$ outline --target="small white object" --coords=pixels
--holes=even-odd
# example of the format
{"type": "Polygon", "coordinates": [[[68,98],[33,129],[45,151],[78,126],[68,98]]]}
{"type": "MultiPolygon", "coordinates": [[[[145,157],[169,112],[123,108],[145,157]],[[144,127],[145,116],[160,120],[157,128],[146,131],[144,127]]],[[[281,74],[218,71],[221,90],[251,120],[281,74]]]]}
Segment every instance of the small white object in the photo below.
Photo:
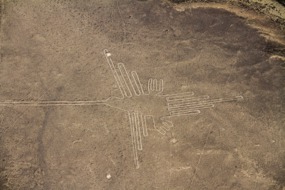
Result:
{"type": "Polygon", "coordinates": [[[171,138],[171,143],[175,144],[176,142],[177,144],[177,139],[173,138],[172,140],[171,138]]]}
{"type": "Polygon", "coordinates": [[[109,174],[107,174],[106,178],[109,179],[111,179],[111,175],[109,174]]]}
{"type": "Polygon", "coordinates": [[[109,57],[111,56],[111,53],[107,53],[106,56],[109,57]]]}

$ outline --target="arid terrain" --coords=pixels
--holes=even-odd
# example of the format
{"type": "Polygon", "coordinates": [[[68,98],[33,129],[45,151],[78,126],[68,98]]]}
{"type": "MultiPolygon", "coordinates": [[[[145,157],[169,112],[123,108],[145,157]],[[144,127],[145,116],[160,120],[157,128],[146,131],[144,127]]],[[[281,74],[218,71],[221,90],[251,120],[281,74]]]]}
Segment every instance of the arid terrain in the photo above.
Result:
{"type": "Polygon", "coordinates": [[[232,4],[191,2],[175,4],[162,0],[1,0],[0,117],[0,190],[205,190],[285,190],[285,34],[284,25],[266,14],[232,4]]]}

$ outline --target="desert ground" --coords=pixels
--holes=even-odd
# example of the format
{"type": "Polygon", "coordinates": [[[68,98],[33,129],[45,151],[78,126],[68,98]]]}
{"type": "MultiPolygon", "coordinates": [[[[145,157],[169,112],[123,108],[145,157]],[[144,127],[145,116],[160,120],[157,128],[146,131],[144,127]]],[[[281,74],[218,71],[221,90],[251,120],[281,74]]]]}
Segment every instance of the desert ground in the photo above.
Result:
{"type": "Polygon", "coordinates": [[[1,0],[0,118],[0,190],[177,190],[285,190],[285,31],[281,20],[277,20],[267,14],[233,4],[192,2],[177,4],[161,0],[1,0]]]}

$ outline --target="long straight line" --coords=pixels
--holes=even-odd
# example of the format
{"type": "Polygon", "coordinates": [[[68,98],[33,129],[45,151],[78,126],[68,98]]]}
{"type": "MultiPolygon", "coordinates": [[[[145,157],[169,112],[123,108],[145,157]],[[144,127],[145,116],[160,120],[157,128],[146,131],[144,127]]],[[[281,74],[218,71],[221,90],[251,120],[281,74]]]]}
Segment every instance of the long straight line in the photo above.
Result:
{"type": "Polygon", "coordinates": [[[127,95],[126,94],[123,88],[122,83],[117,72],[113,62],[111,58],[111,54],[109,53],[107,49],[105,49],[104,52],[104,54],[108,63],[109,66],[115,79],[119,89],[123,97],[125,96],[123,95],[127,95]]]}
{"type": "Polygon", "coordinates": [[[194,101],[205,100],[209,99],[209,96],[207,95],[205,95],[203,96],[196,97],[192,96],[183,96],[182,98],[182,96],[174,98],[168,98],[170,97],[165,98],[168,100],[166,101],[170,103],[183,102],[194,101]]]}
{"type": "Polygon", "coordinates": [[[90,105],[88,106],[93,105],[104,104],[107,102],[104,100],[100,100],[102,101],[4,101],[0,102],[0,106],[72,106],[81,105],[85,106],[90,105]]]}
{"type": "Polygon", "coordinates": [[[133,150],[133,155],[134,161],[136,168],[139,168],[139,163],[138,158],[137,147],[136,136],[135,132],[136,133],[134,124],[135,120],[135,118],[134,113],[132,113],[128,112],[129,122],[130,127],[131,131],[132,146],[133,150]]]}
{"type": "Polygon", "coordinates": [[[240,96],[236,96],[238,97],[228,98],[220,98],[205,100],[193,101],[181,102],[169,103],[168,105],[173,108],[178,107],[184,106],[201,105],[217,103],[228,102],[242,100],[242,97],[240,96]]]}

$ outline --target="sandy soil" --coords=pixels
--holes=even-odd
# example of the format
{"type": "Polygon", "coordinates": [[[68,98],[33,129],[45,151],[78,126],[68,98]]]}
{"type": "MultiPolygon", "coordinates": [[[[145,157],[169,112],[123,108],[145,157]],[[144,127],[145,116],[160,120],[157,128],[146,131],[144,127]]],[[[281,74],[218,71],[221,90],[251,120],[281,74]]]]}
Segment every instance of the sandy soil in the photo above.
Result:
{"type": "Polygon", "coordinates": [[[237,15],[237,11],[217,6],[177,7],[163,1],[153,0],[142,1],[124,0],[84,0],[80,2],[73,0],[21,0],[1,1],[0,120],[0,190],[42,189],[141,190],[152,189],[167,190],[204,190],[208,189],[259,190],[284,190],[285,185],[284,94],[285,64],[284,39],[277,25],[266,18],[237,15]],[[112,58],[115,69],[110,68],[112,58]],[[262,29],[255,26],[261,23],[262,29]],[[123,65],[128,71],[124,74],[123,65]],[[164,88],[160,85],[163,79],[164,88]]]}

